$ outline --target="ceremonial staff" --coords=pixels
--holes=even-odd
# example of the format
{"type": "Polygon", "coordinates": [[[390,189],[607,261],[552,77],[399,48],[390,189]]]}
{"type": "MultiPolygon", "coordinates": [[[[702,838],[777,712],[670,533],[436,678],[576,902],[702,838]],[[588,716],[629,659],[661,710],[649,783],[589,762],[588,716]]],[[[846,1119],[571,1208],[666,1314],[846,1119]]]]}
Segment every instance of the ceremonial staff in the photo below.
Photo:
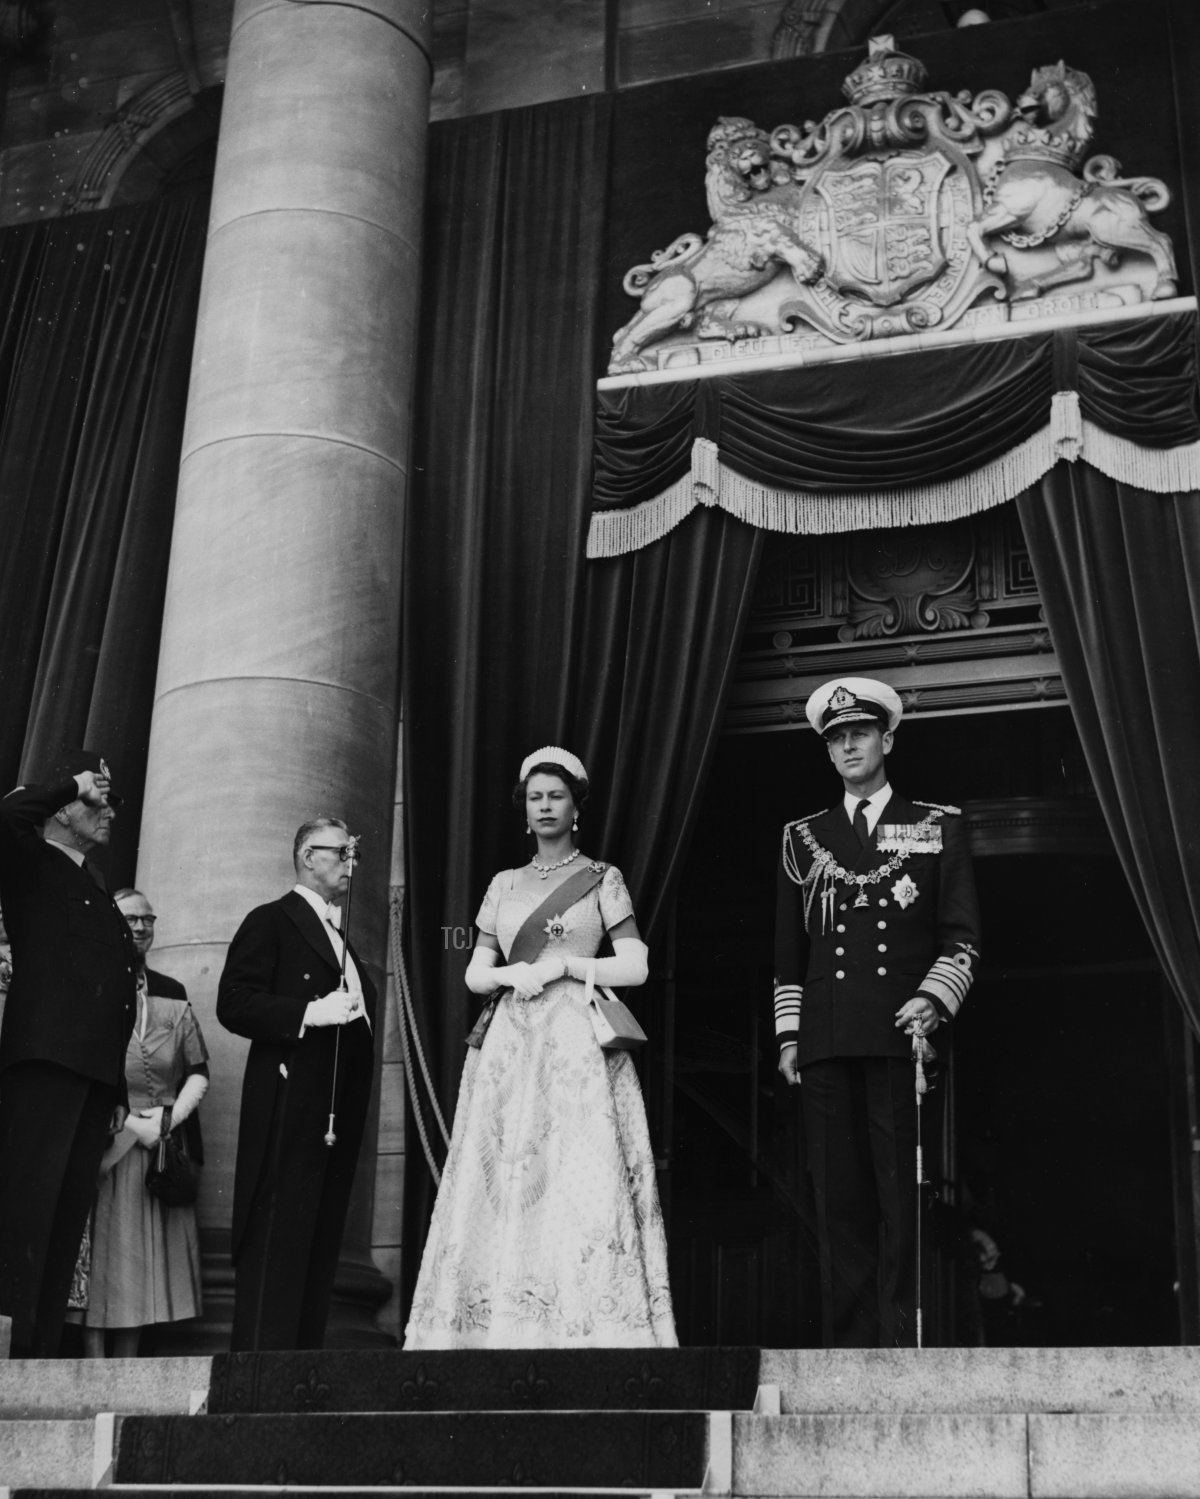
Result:
{"type": "MultiPolygon", "coordinates": [[[[348,882],[343,914],[339,979],[338,989],[342,992],[349,992],[346,977],[348,942],[354,871],[357,859],[360,839],[356,834],[348,837],[346,857],[348,868],[348,882]]],[[[336,1086],[340,1049],[341,1025],[336,1027],[329,1119],[323,1142],[330,1148],[334,1146],[337,1138],[335,1130],[336,1097],[336,1086]]]]}
{"type": "Polygon", "coordinates": [[[916,1347],[923,1349],[923,1278],[922,1245],[923,1188],[927,1184],[924,1175],[922,1137],[922,1097],[929,1089],[924,1067],[925,1058],[932,1057],[933,1049],[914,1026],[912,1034],[916,1112],[916,1145],[915,1158],[917,1191],[916,1196],[916,1246],[915,1291],[916,1347]]]}

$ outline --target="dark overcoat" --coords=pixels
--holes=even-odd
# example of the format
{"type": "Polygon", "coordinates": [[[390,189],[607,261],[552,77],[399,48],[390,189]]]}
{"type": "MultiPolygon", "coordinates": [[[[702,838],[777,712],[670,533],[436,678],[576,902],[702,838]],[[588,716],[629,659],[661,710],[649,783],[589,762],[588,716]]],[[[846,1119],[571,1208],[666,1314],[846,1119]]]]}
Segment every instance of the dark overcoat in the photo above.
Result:
{"type": "Polygon", "coordinates": [[[21,1062],[49,1062],[123,1092],[126,1048],[136,1017],[137,953],[126,921],[109,894],[70,857],[44,843],[40,830],[46,819],[79,797],[74,778],[57,786],[24,785],[0,800],[0,905],[11,944],[13,973],[0,1034],[0,1073],[21,1062]]]}
{"type": "MultiPolygon", "coordinates": [[[[236,1264],[256,1191],[271,1158],[278,1165],[302,1132],[323,1134],[334,1083],[335,1042],[340,1029],[337,1063],[338,1092],[348,1101],[338,1124],[339,1148],[357,1150],[373,1075],[372,1032],[361,1019],[342,1027],[309,1028],[301,1039],[300,1031],[308,1003],[337,989],[340,974],[326,930],[312,907],[294,890],[249,912],[231,943],[218,987],[217,1015],[222,1026],[252,1041],[244,1072],[235,1175],[232,1252],[236,1264]]],[[[377,993],[358,954],[349,946],[362,981],[364,1002],[374,1028],[377,993]]]]}

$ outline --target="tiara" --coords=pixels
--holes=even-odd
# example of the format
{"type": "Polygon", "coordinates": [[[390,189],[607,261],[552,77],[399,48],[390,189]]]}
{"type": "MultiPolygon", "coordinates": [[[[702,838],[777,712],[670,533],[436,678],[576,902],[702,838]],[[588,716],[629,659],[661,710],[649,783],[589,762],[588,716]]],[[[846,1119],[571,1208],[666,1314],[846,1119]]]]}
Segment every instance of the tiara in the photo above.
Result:
{"type": "Polygon", "coordinates": [[[588,778],[585,769],[579,758],[566,749],[555,746],[546,746],[527,756],[521,766],[518,779],[524,781],[534,766],[544,763],[559,764],[577,780],[587,784],[588,778]]]}

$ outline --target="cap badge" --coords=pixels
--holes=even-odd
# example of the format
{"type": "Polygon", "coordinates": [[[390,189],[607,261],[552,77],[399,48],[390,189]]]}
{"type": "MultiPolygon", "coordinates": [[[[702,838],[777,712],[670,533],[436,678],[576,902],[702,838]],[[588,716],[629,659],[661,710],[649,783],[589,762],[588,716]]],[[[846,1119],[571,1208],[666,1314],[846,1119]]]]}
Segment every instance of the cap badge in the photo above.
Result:
{"type": "Polygon", "coordinates": [[[827,706],[827,710],[837,713],[856,707],[858,703],[857,697],[847,688],[843,685],[839,685],[830,696],[827,706]]]}
{"type": "Polygon", "coordinates": [[[103,757],[99,757],[99,774],[107,779],[111,779],[111,773],[107,764],[103,757]]]}

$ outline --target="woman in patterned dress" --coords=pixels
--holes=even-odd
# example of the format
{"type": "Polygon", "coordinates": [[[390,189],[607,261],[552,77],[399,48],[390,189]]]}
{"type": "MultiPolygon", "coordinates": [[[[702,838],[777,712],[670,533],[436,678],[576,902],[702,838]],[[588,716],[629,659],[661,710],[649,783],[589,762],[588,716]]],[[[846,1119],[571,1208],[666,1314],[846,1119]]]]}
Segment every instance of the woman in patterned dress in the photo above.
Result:
{"type": "Polygon", "coordinates": [[[644,1106],[630,1054],[599,1048],[584,1000],[588,967],[596,984],[641,985],[647,977],[647,956],[620,871],[581,854],[572,837],[587,790],[587,776],[577,756],[548,746],[526,757],[513,798],[538,846],[531,863],[493,878],[477,917],[479,936],[466,976],[469,989],[489,999],[490,1020],[480,1044],[468,1048],[450,1148],[429,1232],[406,1335],[406,1348],[676,1346],[664,1233],[644,1106]],[[615,955],[595,958],[606,931],[615,955]]]}

